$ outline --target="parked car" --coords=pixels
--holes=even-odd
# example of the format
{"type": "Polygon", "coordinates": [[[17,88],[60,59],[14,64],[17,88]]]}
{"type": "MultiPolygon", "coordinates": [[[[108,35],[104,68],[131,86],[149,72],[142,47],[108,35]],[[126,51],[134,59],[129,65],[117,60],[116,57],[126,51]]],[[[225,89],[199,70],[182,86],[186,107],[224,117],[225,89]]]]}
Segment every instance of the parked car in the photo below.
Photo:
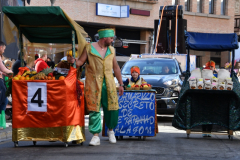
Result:
{"type": "Polygon", "coordinates": [[[138,66],[140,69],[140,77],[145,78],[143,79],[147,81],[147,83],[152,85],[152,88],[156,90],[157,109],[157,113],[159,114],[174,113],[174,111],[178,101],[178,97],[181,89],[182,82],[181,78],[183,75],[180,67],[178,61],[174,58],[139,58],[135,59],[131,59],[125,63],[121,70],[122,78],[124,82],[126,79],[131,77],[130,68],[133,66],[138,66]],[[167,65],[168,69],[165,69],[167,65]],[[165,70],[169,70],[166,73],[165,70]]]}

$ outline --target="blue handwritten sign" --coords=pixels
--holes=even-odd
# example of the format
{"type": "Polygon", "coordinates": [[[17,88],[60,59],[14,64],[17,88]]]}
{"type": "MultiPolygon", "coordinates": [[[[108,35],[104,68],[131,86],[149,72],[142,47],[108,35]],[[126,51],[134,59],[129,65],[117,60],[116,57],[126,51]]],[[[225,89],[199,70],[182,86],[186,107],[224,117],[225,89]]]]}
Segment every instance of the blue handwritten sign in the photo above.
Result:
{"type": "MultiPolygon", "coordinates": [[[[154,130],[155,132],[155,92],[123,92],[125,93],[121,96],[120,96],[118,101],[119,103],[119,111],[118,124],[116,128],[114,129],[115,135],[116,136],[153,136],[155,135],[154,130]]],[[[106,130],[107,130],[106,124],[105,126],[106,130]]]]}

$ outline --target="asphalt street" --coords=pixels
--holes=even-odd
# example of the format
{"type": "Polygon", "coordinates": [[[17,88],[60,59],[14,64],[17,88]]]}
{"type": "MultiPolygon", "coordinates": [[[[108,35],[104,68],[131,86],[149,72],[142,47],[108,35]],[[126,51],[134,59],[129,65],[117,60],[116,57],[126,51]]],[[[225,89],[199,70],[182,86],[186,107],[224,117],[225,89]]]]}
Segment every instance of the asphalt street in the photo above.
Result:
{"type": "MultiPolygon", "coordinates": [[[[101,137],[101,146],[89,146],[88,144],[92,136],[88,131],[87,126],[86,129],[86,142],[82,145],[75,145],[70,143],[68,148],[65,147],[63,142],[38,142],[35,147],[31,141],[19,141],[19,147],[15,148],[12,141],[8,140],[0,142],[0,160],[16,159],[17,160],[26,159],[43,160],[51,160],[55,159],[60,160],[73,159],[90,160],[139,160],[174,159],[179,160],[184,159],[202,159],[215,159],[219,160],[224,159],[240,159],[240,142],[237,136],[234,136],[233,142],[225,135],[214,135],[210,138],[203,138],[201,134],[191,134],[188,140],[185,131],[177,130],[171,126],[171,117],[159,116],[158,119],[159,132],[156,137],[148,137],[145,141],[139,140],[135,137],[123,137],[123,140],[118,140],[117,144],[110,144],[107,137],[101,137]]],[[[88,117],[86,117],[86,126],[87,124],[88,117]]]]}

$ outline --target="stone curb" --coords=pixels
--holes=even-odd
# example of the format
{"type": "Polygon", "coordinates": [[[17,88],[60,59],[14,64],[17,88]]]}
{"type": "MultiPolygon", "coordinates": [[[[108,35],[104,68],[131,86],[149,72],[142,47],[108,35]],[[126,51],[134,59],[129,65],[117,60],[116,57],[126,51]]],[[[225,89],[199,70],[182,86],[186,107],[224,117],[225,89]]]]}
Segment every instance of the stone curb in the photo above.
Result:
{"type": "Polygon", "coordinates": [[[7,121],[6,125],[6,129],[0,129],[0,142],[3,141],[7,140],[12,139],[12,126],[11,121],[7,121]]]}
{"type": "MultiPolygon", "coordinates": [[[[0,134],[0,141],[2,141],[7,140],[12,138],[12,130],[10,131],[1,131],[0,134]]],[[[4,130],[5,130],[5,129],[4,128],[4,130]]]]}
{"type": "Polygon", "coordinates": [[[240,131],[234,131],[233,135],[235,135],[233,136],[239,139],[240,139],[240,131]]]}

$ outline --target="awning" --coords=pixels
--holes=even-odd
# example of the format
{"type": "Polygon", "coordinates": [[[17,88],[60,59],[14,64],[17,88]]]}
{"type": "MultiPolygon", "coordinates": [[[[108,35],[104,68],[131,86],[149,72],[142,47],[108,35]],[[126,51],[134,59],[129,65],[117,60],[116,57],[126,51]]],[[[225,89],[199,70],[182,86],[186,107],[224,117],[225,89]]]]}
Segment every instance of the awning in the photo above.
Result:
{"type": "MultiPolygon", "coordinates": [[[[85,46],[86,42],[85,37],[87,37],[87,34],[84,29],[68,16],[61,8],[57,6],[47,7],[42,7],[36,6],[32,7],[12,7],[6,6],[2,9],[4,13],[4,32],[7,44],[12,43],[13,36],[10,36],[15,29],[10,27],[9,18],[13,22],[17,29],[17,31],[21,30],[22,33],[27,39],[31,44],[30,45],[32,47],[41,45],[49,48],[52,46],[48,44],[59,44],[59,47],[63,46],[63,44],[67,44],[72,45],[72,31],[75,31],[75,43],[78,44],[78,52],[80,56],[85,46]]],[[[29,44],[25,41],[23,46],[29,46],[29,44]]],[[[63,48],[70,49],[65,47],[63,48]]]]}
{"type": "Polygon", "coordinates": [[[187,39],[186,40],[186,47],[189,47],[189,49],[201,51],[229,51],[233,49],[237,49],[239,47],[238,44],[238,36],[234,33],[225,34],[211,33],[202,33],[190,32],[186,32],[185,35],[187,39]]]}
{"type": "MultiPolygon", "coordinates": [[[[72,43],[72,35],[71,33],[74,29],[73,25],[67,18],[60,7],[56,6],[52,7],[19,7],[5,6],[7,7],[3,7],[3,11],[7,16],[15,25],[18,29],[21,28],[22,32],[25,36],[30,42],[39,43],[72,43]]],[[[77,36],[76,39],[76,44],[77,42],[77,36]]],[[[81,31],[84,33],[84,30],[81,31]]]]}

